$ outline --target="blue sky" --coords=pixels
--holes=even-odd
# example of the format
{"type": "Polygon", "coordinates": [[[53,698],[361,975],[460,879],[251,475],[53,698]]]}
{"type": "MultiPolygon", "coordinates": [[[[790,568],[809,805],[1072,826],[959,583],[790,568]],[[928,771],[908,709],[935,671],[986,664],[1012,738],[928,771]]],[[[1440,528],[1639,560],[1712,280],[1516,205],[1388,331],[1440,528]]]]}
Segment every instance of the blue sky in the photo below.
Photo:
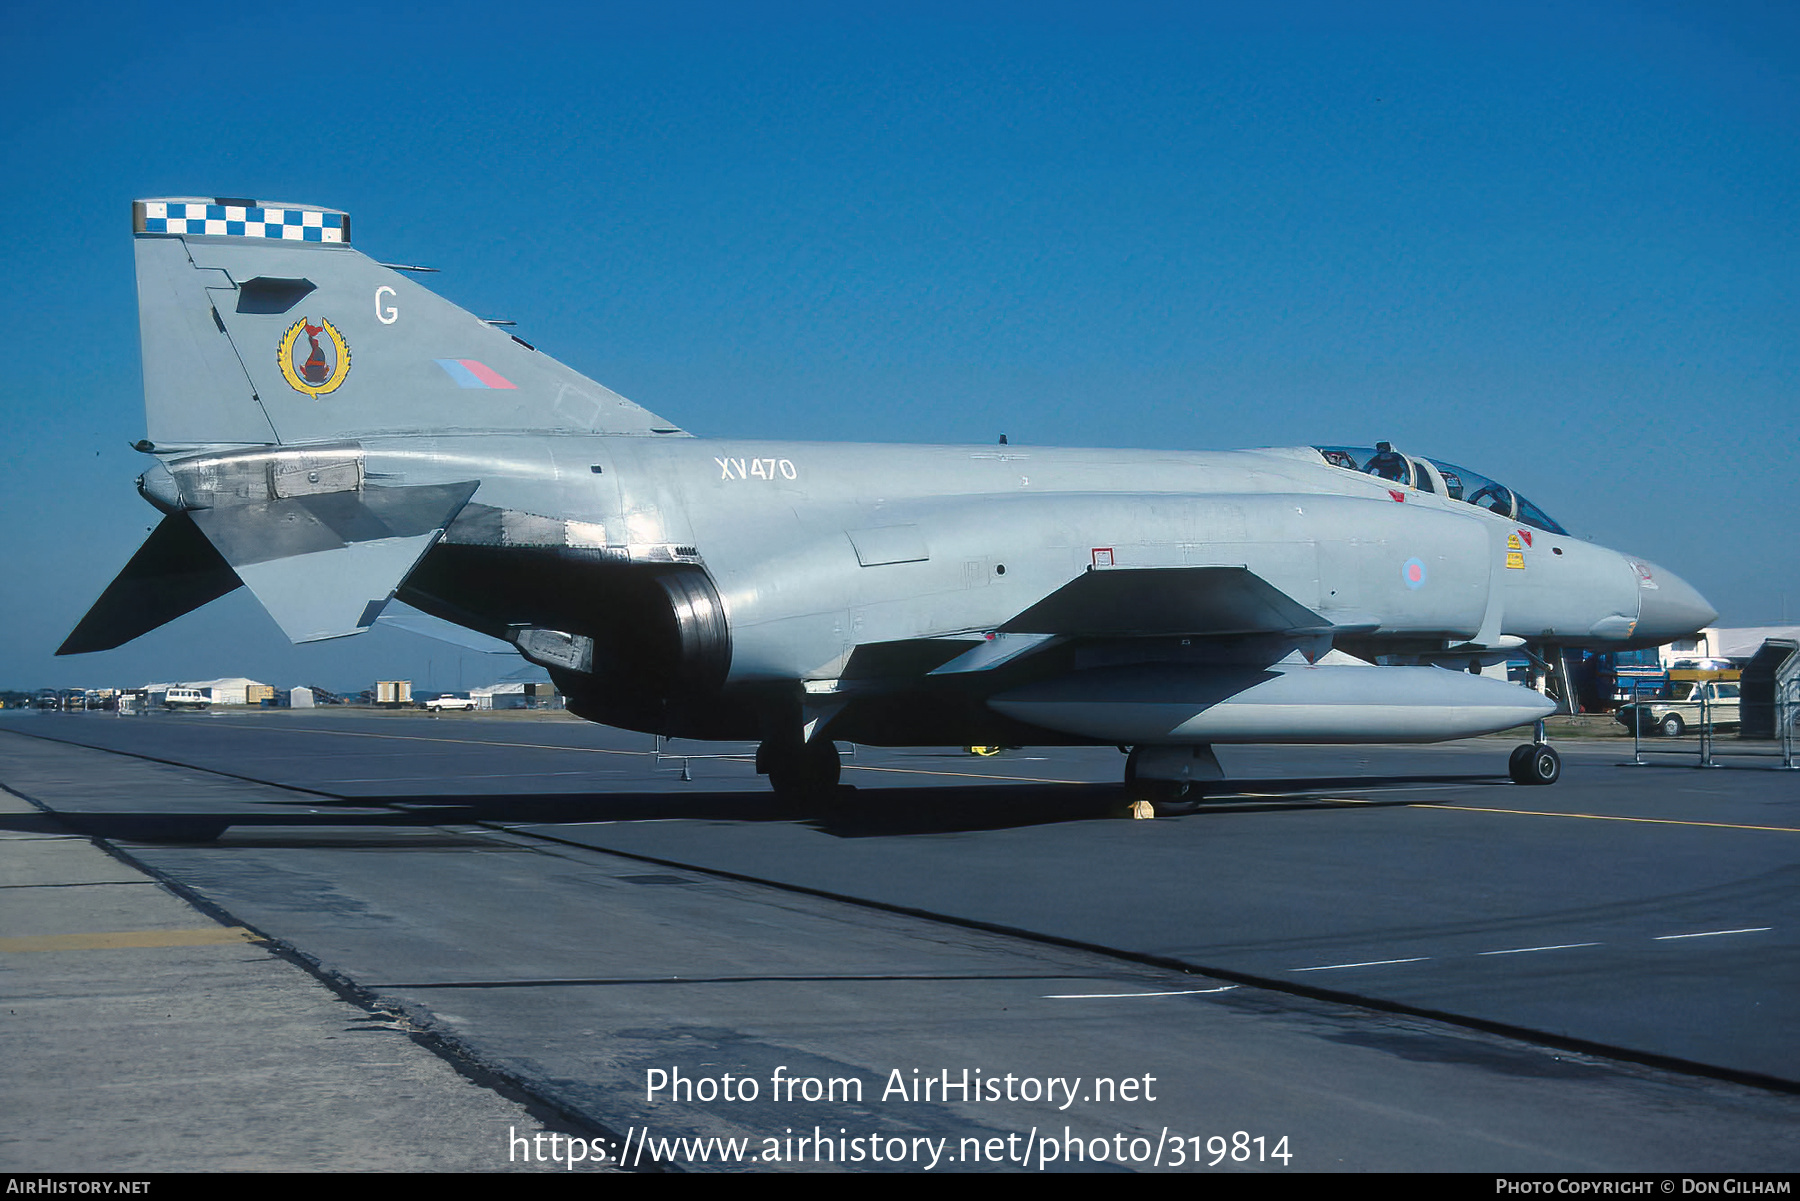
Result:
{"type": "Polygon", "coordinates": [[[443,268],[432,287],[700,435],[832,440],[1014,442],[1191,448],[1389,441],[1511,482],[1578,535],[1656,560],[1694,582],[1734,625],[1800,620],[1800,206],[1800,7],[1770,4],[698,4],[340,6],[173,20],[165,4],[10,9],[0,192],[12,220],[0,264],[0,437],[6,449],[0,687],[91,686],[230,674],[348,688],[393,674],[436,688],[468,687],[508,667],[395,631],[294,649],[242,591],[114,652],[57,661],[50,654],[157,520],[131,484],[148,462],[127,447],[144,432],[127,202],[142,195],[231,194],[343,207],[365,253],[443,268]]]}

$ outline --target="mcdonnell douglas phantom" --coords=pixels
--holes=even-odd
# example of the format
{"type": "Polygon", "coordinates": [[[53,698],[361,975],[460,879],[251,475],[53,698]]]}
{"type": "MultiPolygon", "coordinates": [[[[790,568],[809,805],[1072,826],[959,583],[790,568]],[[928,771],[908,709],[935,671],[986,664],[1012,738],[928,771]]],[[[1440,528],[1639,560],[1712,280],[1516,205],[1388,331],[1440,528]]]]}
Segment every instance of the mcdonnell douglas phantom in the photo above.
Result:
{"type": "Polygon", "coordinates": [[[1133,794],[1169,809],[1187,806],[1220,771],[1212,747],[1232,743],[1429,742],[1538,723],[1534,740],[1513,750],[1509,773],[1520,783],[1553,783],[1561,763],[1541,732],[1553,701],[1479,670],[1523,652],[1551,664],[1569,650],[1650,647],[1699,630],[1715,612],[1691,586],[1652,563],[1578,540],[1512,488],[1459,466],[1380,444],[1209,452],[738,442],[698,438],[447,301],[352,247],[349,216],[339,210],[229,198],[165,198],[132,205],[149,466],[137,487],[166,516],[58,652],[112,649],[244,584],[296,644],[363,632],[391,599],[510,644],[549,673],[574,714],[599,723],[681,738],[758,741],[757,767],[780,793],[819,800],[837,789],[840,740],[883,746],[1119,744],[1133,794]]]}

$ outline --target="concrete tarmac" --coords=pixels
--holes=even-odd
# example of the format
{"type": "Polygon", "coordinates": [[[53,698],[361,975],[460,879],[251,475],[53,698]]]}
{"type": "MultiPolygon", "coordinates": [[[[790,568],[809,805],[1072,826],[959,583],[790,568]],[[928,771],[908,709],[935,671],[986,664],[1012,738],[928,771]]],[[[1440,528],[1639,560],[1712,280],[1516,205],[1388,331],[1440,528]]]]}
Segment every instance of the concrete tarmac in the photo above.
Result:
{"type": "Polygon", "coordinates": [[[127,1174],[201,1170],[425,1171],[498,1169],[490,1145],[510,1130],[529,1135],[567,1127],[503,1082],[460,1073],[454,1061],[412,1037],[404,1018],[347,1000],[227,916],[198,908],[89,838],[73,833],[15,794],[0,791],[0,1003],[4,1003],[5,1068],[0,1093],[0,1165],[5,1171],[127,1174]]]}
{"type": "MultiPolygon", "coordinates": [[[[650,739],[570,722],[239,713],[135,719],[42,716],[0,726],[0,780],[200,902],[218,928],[251,931],[201,950],[266,960],[440,1064],[444,1090],[515,1104],[436,1139],[440,1167],[508,1167],[500,1126],[579,1134],[629,1166],[755,1167],[950,1168],[1185,1167],[1224,1151],[1216,1170],[1791,1170],[1796,1159],[1793,1028],[1796,835],[1791,776],[1617,768],[1619,746],[1564,744],[1568,773],[1555,789],[1521,789],[1504,782],[1504,741],[1426,748],[1222,749],[1234,796],[1196,817],[1140,823],[1114,819],[1116,752],[872,752],[846,760],[854,804],[823,819],[780,813],[741,758],[655,758],[650,739]],[[748,1139],[740,1154],[724,1143],[661,1148],[658,1138],[748,1139]],[[838,1096],[813,1100],[787,1080],[839,1082],[838,1096]],[[719,1096],[724,1076],[757,1082],[755,1098],[719,1096]],[[955,1084],[993,1081],[996,1098],[968,1100],[955,1084]]],[[[244,1166],[186,1140],[164,1140],[161,1160],[128,1159],[145,1096],[24,1127],[69,1130],[96,1158],[177,1167],[244,1166]]],[[[19,1035],[42,1042],[42,1056],[6,1090],[10,1113],[35,1113],[36,1083],[87,1054],[39,1012],[19,1035]]],[[[246,1128],[307,1127],[315,1083],[299,1080],[246,1128]]],[[[132,973],[123,948],[73,947],[57,952],[100,976],[132,973]]],[[[432,1113],[429,1088],[376,1081],[390,1112],[432,1113]]],[[[139,926],[75,907],[56,933],[118,933],[139,926]]],[[[415,1166],[347,1141],[333,1167],[415,1166]]],[[[47,1170],[40,1132],[7,1151],[8,1167],[47,1170]]],[[[233,1095],[234,1084],[166,1088],[164,1105],[233,1095]]],[[[37,810],[9,815],[16,837],[43,843],[37,810]]],[[[151,1055],[136,1071],[150,1085],[179,1074],[151,1055]]],[[[0,954],[9,989],[35,951],[0,954]]],[[[166,1017],[165,1043],[200,1036],[166,1017]]],[[[318,1074],[363,1070],[314,1059],[318,1074]]],[[[186,995],[177,972],[158,995],[186,995]]]]}

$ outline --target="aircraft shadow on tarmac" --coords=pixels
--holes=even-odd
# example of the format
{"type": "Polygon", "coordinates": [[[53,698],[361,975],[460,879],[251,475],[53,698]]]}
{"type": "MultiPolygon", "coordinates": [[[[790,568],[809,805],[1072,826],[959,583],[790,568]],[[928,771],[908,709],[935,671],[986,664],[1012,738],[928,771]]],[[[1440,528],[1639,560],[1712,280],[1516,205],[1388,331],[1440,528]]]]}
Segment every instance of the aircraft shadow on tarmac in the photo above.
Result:
{"type": "MultiPolygon", "coordinates": [[[[845,787],[825,803],[799,808],[766,792],[718,791],[576,794],[359,796],[351,798],[304,797],[290,802],[264,802],[242,813],[68,812],[0,816],[0,829],[33,833],[61,830],[112,840],[165,843],[211,843],[230,829],[261,827],[326,830],[424,829],[460,825],[552,826],[641,821],[804,822],[826,834],[844,838],[941,834],[1050,825],[1120,816],[1125,802],[1120,786],[1107,784],[998,784],[868,789],[845,787]]],[[[1191,815],[1168,820],[1228,819],[1232,815],[1326,809],[1363,810],[1438,803],[1446,798],[1423,789],[1399,798],[1374,799],[1358,793],[1399,786],[1440,785],[1465,788],[1502,782],[1489,774],[1353,776],[1222,781],[1210,790],[1219,796],[1191,815]]]]}

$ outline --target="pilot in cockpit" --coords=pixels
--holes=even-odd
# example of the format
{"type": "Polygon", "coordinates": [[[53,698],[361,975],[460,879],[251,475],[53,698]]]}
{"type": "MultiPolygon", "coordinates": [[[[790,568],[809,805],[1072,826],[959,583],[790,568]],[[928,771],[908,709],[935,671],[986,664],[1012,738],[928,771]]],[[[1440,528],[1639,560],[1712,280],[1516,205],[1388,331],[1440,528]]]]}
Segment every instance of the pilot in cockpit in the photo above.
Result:
{"type": "Polygon", "coordinates": [[[1364,469],[1366,473],[1397,482],[1406,482],[1410,474],[1405,457],[1394,450],[1389,442],[1381,441],[1376,444],[1376,453],[1369,461],[1364,469]]]}

